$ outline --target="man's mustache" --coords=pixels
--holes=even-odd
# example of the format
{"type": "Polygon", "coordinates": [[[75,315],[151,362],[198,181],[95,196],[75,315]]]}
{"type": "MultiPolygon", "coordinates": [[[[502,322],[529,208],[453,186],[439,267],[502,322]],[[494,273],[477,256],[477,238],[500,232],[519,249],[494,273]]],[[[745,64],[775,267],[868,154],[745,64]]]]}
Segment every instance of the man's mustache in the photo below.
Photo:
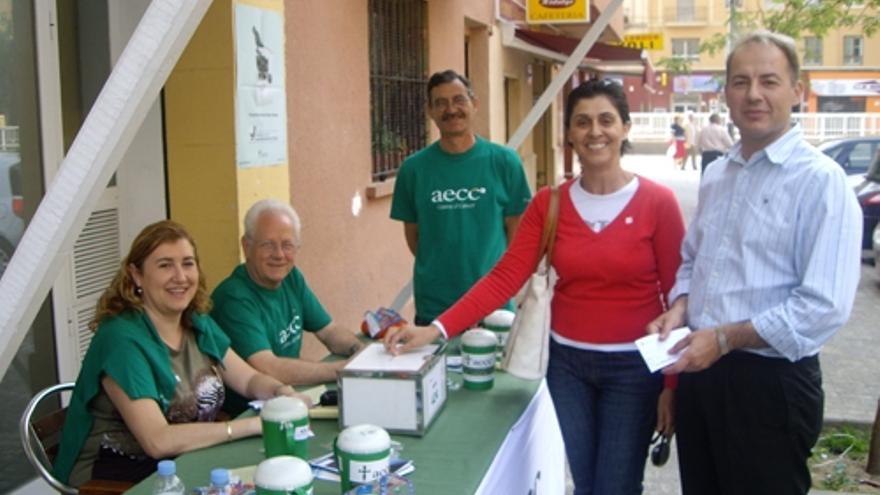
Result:
{"type": "Polygon", "coordinates": [[[442,117],[442,121],[446,121],[453,118],[462,118],[462,119],[466,116],[461,112],[457,112],[459,113],[448,113],[443,115],[442,117]]]}

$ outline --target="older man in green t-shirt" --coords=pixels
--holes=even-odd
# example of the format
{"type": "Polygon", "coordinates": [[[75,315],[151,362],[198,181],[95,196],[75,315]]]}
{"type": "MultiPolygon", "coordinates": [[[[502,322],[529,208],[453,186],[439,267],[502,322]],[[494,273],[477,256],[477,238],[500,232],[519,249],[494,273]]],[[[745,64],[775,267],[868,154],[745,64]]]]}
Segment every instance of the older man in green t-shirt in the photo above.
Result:
{"type": "Polygon", "coordinates": [[[241,240],[246,262],[237,267],[213,292],[214,308],[211,315],[230,338],[233,349],[254,368],[288,384],[297,385],[321,383],[335,380],[337,372],[347,361],[319,362],[299,358],[304,330],[311,332],[334,354],[350,356],[360,348],[361,344],[354,333],[335,323],[308,286],[303,275],[295,266],[295,255],[300,243],[300,220],[291,205],[268,198],[255,203],[245,215],[245,233],[241,240]]]}
{"type": "Polygon", "coordinates": [[[484,140],[475,134],[473,122],[478,103],[467,78],[451,70],[433,74],[427,85],[427,112],[440,131],[440,140],[407,158],[397,174],[390,218],[402,221],[408,247],[415,256],[413,279],[417,325],[427,325],[456,301],[480,278],[491,269],[505,250],[531,197],[520,159],[515,150],[484,140]]]}

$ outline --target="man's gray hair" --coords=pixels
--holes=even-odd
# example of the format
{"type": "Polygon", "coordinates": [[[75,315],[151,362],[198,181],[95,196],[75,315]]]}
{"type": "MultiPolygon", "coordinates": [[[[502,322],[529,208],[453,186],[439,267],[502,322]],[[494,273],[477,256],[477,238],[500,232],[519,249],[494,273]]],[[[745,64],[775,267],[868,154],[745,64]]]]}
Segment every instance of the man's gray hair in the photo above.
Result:
{"type": "Polygon", "coordinates": [[[250,240],[253,240],[258,219],[264,212],[271,212],[280,214],[285,216],[289,219],[293,229],[295,238],[297,243],[301,242],[300,231],[301,233],[301,223],[298,215],[291,205],[276,199],[264,199],[258,201],[251,206],[247,212],[244,219],[245,237],[250,240]]]}
{"type": "Polygon", "coordinates": [[[792,38],[784,34],[763,30],[759,30],[747,34],[739,38],[733,46],[726,59],[726,79],[729,80],[731,69],[731,63],[733,57],[739,49],[746,45],[755,43],[767,46],[775,46],[781,50],[788,62],[790,75],[793,85],[799,80],[800,65],[798,58],[796,43],[792,38]]]}

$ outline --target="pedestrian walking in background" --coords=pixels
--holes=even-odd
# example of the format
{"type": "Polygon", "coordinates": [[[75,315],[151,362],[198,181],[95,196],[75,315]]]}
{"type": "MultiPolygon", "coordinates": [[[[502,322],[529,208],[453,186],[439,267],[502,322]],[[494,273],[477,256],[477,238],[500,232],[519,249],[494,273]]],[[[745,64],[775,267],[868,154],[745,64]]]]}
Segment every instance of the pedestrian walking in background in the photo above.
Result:
{"type": "Polygon", "coordinates": [[[715,160],[723,155],[733,146],[733,142],[728,132],[721,123],[721,117],[716,113],[712,113],[709,118],[709,125],[703,128],[700,132],[698,140],[698,145],[701,152],[701,176],[705,171],[706,167],[715,160]]]}
{"type": "Polygon", "coordinates": [[[688,157],[690,159],[693,170],[697,170],[697,139],[699,131],[699,127],[694,114],[691,110],[686,113],[686,119],[683,126],[685,130],[686,142],[686,155],[685,162],[682,167],[683,170],[687,164],[688,157]]]}
{"type": "Polygon", "coordinates": [[[684,170],[685,161],[687,154],[687,141],[686,132],[683,126],[681,125],[682,119],[680,115],[676,115],[671,126],[671,143],[674,147],[673,159],[677,168],[684,170]]]}

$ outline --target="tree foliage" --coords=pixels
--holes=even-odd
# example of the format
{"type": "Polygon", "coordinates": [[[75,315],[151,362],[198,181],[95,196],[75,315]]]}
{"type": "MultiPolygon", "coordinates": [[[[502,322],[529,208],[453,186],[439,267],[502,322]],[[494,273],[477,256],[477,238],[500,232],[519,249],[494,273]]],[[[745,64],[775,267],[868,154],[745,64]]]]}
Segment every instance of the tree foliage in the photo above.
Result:
{"type": "MultiPolygon", "coordinates": [[[[728,17],[726,24],[735,27],[735,33],[745,33],[758,29],[765,29],[785,34],[797,40],[804,36],[814,36],[822,39],[832,29],[856,27],[867,39],[880,32],[880,0],[771,0],[763,3],[756,11],[737,10],[728,17]]],[[[718,33],[701,41],[698,52],[713,54],[726,47],[730,36],[726,33],[718,33]]],[[[681,58],[665,57],[657,61],[658,65],[673,73],[691,73],[691,61],[681,58]]]]}

